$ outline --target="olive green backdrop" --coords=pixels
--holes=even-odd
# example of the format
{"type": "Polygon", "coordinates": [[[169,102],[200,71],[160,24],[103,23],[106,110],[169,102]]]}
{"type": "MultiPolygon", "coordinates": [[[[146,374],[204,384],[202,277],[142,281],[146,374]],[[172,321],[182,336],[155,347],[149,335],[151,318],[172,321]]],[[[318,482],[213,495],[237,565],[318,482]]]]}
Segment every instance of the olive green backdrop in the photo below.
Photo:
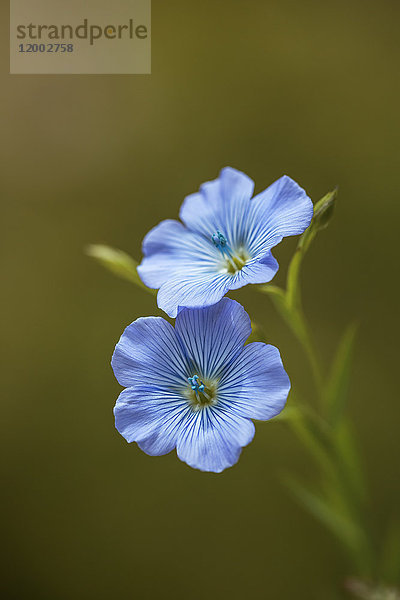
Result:
{"type": "MultiPolygon", "coordinates": [[[[338,183],[341,192],[334,222],[319,237],[306,260],[303,281],[306,310],[324,361],[331,359],[340,331],[355,318],[361,325],[353,376],[351,411],[373,491],[371,522],[377,533],[399,504],[398,300],[399,174],[399,2],[387,0],[172,1],[152,0],[152,76],[9,76],[8,3],[1,3],[1,267],[2,279],[1,452],[5,533],[2,540],[5,598],[14,599],[68,600],[129,598],[325,600],[349,572],[335,542],[295,503],[278,478],[287,469],[315,477],[309,459],[282,423],[258,423],[256,436],[235,467],[217,476],[192,470],[172,455],[151,459],[114,431],[112,409],[119,390],[109,365],[113,347],[124,327],[138,316],[154,314],[153,298],[123,281],[114,278],[83,254],[86,243],[109,243],[139,258],[142,236],[161,219],[177,216],[182,199],[227,164],[243,170],[255,180],[258,192],[286,172],[303,186],[315,201],[338,183]]],[[[303,354],[264,296],[247,287],[233,295],[265,326],[269,340],[280,348],[294,386],[307,395],[312,384],[303,354]]],[[[275,251],[281,266],[276,282],[281,284],[295,241],[290,238],[275,251]]]]}

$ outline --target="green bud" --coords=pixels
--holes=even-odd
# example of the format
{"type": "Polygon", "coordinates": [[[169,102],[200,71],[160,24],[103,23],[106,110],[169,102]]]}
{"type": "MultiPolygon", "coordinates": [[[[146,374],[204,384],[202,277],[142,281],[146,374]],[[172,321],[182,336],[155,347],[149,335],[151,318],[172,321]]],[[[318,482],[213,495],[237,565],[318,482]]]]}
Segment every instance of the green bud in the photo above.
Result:
{"type": "Polygon", "coordinates": [[[310,225],[306,231],[302,235],[299,240],[298,247],[303,253],[307,251],[316,234],[321,230],[327,227],[333,215],[335,205],[338,192],[338,188],[335,188],[334,190],[328,193],[314,205],[314,214],[310,225]]]}
{"type": "Polygon", "coordinates": [[[338,188],[336,188],[327,194],[320,200],[316,204],[314,208],[314,212],[313,221],[315,227],[319,230],[327,227],[333,215],[336,200],[337,196],[338,188]]]}

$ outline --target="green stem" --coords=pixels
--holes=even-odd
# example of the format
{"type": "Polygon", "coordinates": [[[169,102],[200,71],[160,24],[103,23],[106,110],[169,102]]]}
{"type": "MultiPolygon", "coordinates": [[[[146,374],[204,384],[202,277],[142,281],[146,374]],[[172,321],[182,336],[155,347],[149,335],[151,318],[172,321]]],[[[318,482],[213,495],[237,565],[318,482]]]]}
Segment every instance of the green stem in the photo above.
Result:
{"type": "MultiPolygon", "coordinates": [[[[372,547],[363,522],[361,506],[352,488],[352,484],[344,467],[335,431],[330,423],[308,407],[302,413],[304,427],[299,426],[294,420],[292,424],[301,442],[306,444],[317,461],[324,479],[328,478],[335,501],[339,502],[341,511],[356,533],[351,544],[342,539],[343,544],[350,553],[355,567],[360,574],[368,576],[373,574],[373,558],[372,547]]],[[[319,359],[301,307],[301,298],[298,292],[295,301],[290,301],[287,292],[274,286],[269,286],[262,291],[267,291],[275,306],[305,351],[312,372],[320,407],[325,407],[325,381],[319,359]]]]}
{"type": "Polygon", "coordinates": [[[306,320],[301,309],[295,309],[292,311],[289,310],[293,316],[291,320],[292,325],[291,327],[297,338],[303,347],[308,358],[313,376],[316,390],[322,402],[324,380],[320,363],[320,361],[315,350],[313,341],[307,327],[306,320]]]}
{"type": "MultiPolygon", "coordinates": [[[[311,410],[307,410],[302,413],[308,429],[308,434],[312,439],[317,452],[327,450],[331,460],[331,470],[339,486],[337,493],[342,494],[341,498],[345,512],[360,533],[358,546],[352,549],[352,558],[358,571],[363,575],[371,575],[373,570],[372,548],[361,517],[359,508],[355,502],[349,489],[342,467],[338,458],[334,442],[332,438],[330,425],[319,415],[314,415],[311,410]],[[325,442],[321,448],[321,440],[325,442]]],[[[324,402],[324,378],[322,373],[319,359],[317,355],[302,311],[293,307],[292,311],[288,306],[288,319],[286,319],[294,333],[304,349],[312,371],[321,406],[324,402]]]]}
{"type": "Polygon", "coordinates": [[[296,250],[289,264],[285,290],[270,284],[259,287],[260,291],[269,295],[274,305],[301,345],[309,363],[319,402],[319,415],[309,406],[303,407],[296,401],[294,415],[286,420],[293,428],[300,441],[308,450],[317,464],[321,475],[320,491],[314,493],[304,486],[292,482],[292,488],[304,505],[340,539],[342,544],[350,554],[356,570],[363,576],[373,576],[375,568],[373,545],[365,527],[363,483],[361,478],[356,476],[358,463],[349,422],[343,413],[347,371],[340,372],[340,368],[349,368],[348,358],[353,334],[351,330],[344,340],[344,362],[338,362],[339,376],[338,383],[335,388],[334,369],[325,380],[319,354],[316,350],[302,307],[300,278],[302,261],[317,233],[327,226],[332,215],[338,190],[332,190],[314,205],[314,215],[310,225],[299,239],[296,250]]]}

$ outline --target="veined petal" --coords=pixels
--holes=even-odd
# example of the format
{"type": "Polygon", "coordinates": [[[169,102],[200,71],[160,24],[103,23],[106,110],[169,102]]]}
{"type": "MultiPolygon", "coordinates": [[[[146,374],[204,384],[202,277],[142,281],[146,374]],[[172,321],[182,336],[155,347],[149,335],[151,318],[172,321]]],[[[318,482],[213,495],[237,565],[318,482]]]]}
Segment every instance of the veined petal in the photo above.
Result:
{"type": "Polygon", "coordinates": [[[251,202],[251,212],[249,216],[248,241],[248,247],[253,257],[268,250],[280,242],[283,237],[300,234],[309,226],[313,215],[313,205],[306,193],[294,180],[287,176],[283,176],[254,198],[251,202]]]}
{"type": "Polygon", "coordinates": [[[146,384],[161,388],[168,386],[177,387],[188,384],[186,379],[187,363],[173,326],[161,317],[141,317],[128,326],[125,330],[116,346],[112,359],[112,367],[117,380],[122,386],[127,387],[146,384]]]}
{"type": "Polygon", "coordinates": [[[142,246],[144,258],[137,269],[140,277],[145,285],[157,289],[168,279],[178,272],[189,272],[193,265],[215,271],[220,258],[216,249],[212,243],[211,237],[207,240],[202,236],[189,230],[177,220],[165,220],[152,229],[145,237],[142,246]]]}
{"type": "Polygon", "coordinates": [[[225,368],[236,359],[251,332],[251,325],[249,316],[238,302],[228,298],[223,298],[219,303],[209,307],[197,309],[182,309],[176,319],[175,329],[186,350],[188,355],[193,361],[196,372],[204,378],[212,378],[218,376],[223,368],[225,368]]]}
{"type": "Polygon", "coordinates": [[[120,434],[129,442],[137,442],[140,448],[148,454],[153,455],[163,455],[174,449],[183,423],[186,419],[190,409],[187,402],[177,394],[165,390],[161,391],[144,386],[140,389],[128,388],[121,392],[114,409],[116,427],[120,434]]]}
{"type": "Polygon", "coordinates": [[[202,269],[193,266],[185,272],[179,272],[169,278],[160,288],[157,298],[158,306],[173,318],[177,316],[179,307],[201,307],[211,305],[218,302],[228,291],[231,278],[229,275],[202,269]]]}
{"type": "Polygon", "coordinates": [[[219,473],[225,469],[232,466],[238,461],[242,447],[250,443],[253,438],[255,430],[254,425],[251,421],[236,414],[213,407],[193,413],[182,428],[177,441],[177,453],[179,458],[190,466],[199,470],[219,473]]]}
{"type": "Polygon", "coordinates": [[[174,318],[180,307],[195,307],[208,306],[219,301],[229,289],[236,289],[250,283],[265,283],[271,280],[278,269],[278,264],[269,251],[285,236],[302,233],[310,223],[314,207],[303,189],[287,176],[282,177],[263,192],[251,200],[254,184],[244,173],[228,167],[221,171],[218,178],[202,185],[199,192],[186,198],[181,208],[180,216],[185,225],[175,220],[164,221],[148,233],[143,244],[144,259],[138,268],[138,272],[143,282],[150,287],[159,289],[158,306],[174,318]]]}
{"type": "Polygon", "coordinates": [[[226,202],[233,201],[243,201],[250,200],[253,194],[254,188],[254,182],[244,173],[231,167],[226,167],[221,170],[219,177],[221,184],[221,193],[226,202]]]}
{"type": "Polygon", "coordinates": [[[229,289],[237,289],[249,284],[256,284],[265,283],[271,281],[279,268],[278,263],[269,250],[261,259],[257,260],[255,259],[251,260],[246,264],[232,277],[229,289]]]}
{"type": "Polygon", "coordinates": [[[219,176],[216,180],[201,185],[199,193],[192,194],[185,198],[180,211],[180,217],[189,229],[202,234],[206,238],[211,240],[212,235],[219,229],[226,236],[230,244],[234,244],[243,233],[244,217],[248,209],[248,205],[254,189],[254,183],[247,175],[233,168],[227,167],[222,169],[219,176]]]}
{"type": "MultiPolygon", "coordinates": [[[[218,208],[222,200],[219,192],[220,188],[218,179],[216,182],[208,182],[213,188],[217,188],[213,192],[214,201],[210,201],[206,194],[199,192],[186,196],[181,207],[179,215],[181,219],[190,230],[202,235],[211,242],[213,233],[221,227],[220,223],[221,219],[218,212],[218,208]]],[[[204,183],[202,187],[208,185],[204,183]]]]}
{"type": "Polygon", "coordinates": [[[275,416],[281,412],[285,405],[290,388],[290,380],[284,369],[278,349],[273,346],[258,342],[254,342],[244,347],[242,352],[224,373],[219,385],[218,396],[222,405],[236,412],[241,416],[254,419],[267,420],[275,416]]]}

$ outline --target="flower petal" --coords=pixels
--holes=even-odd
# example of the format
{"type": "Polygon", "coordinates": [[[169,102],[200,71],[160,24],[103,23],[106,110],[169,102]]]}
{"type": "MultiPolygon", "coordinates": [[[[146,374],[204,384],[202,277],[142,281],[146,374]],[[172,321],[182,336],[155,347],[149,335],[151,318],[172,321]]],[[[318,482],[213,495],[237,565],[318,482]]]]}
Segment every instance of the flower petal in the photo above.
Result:
{"type": "Polygon", "coordinates": [[[198,309],[182,309],[177,317],[175,327],[176,332],[182,342],[194,364],[194,369],[199,371],[199,375],[205,378],[215,377],[235,359],[241,351],[244,343],[251,333],[251,325],[249,316],[238,302],[228,298],[223,298],[219,303],[212,306],[198,309]]]}
{"type": "Polygon", "coordinates": [[[203,307],[217,303],[226,293],[230,286],[231,276],[192,266],[191,268],[177,273],[166,281],[161,287],[158,293],[157,300],[159,308],[165,311],[169,316],[174,318],[177,316],[179,307],[203,307]]]}
{"type": "Polygon", "coordinates": [[[254,342],[245,346],[242,352],[230,366],[221,379],[218,391],[219,400],[223,406],[228,407],[244,417],[263,420],[268,420],[281,412],[285,405],[290,388],[290,380],[284,369],[278,348],[259,342],[254,342]]]}
{"type": "Polygon", "coordinates": [[[185,198],[180,211],[180,217],[190,230],[203,234],[209,241],[216,230],[221,230],[231,245],[235,243],[238,236],[242,235],[242,225],[254,187],[254,183],[247,175],[233,168],[227,167],[222,169],[219,176],[216,180],[202,184],[199,193],[191,194],[185,198]]]}
{"type": "Polygon", "coordinates": [[[129,442],[137,442],[140,448],[149,455],[164,455],[174,449],[181,429],[182,423],[186,421],[190,409],[187,402],[177,394],[171,392],[154,390],[150,387],[142,387],[141,389],[127,388],[119,396],[114,409],[116,427],[120,434],[129,442]]]}
{"type": "Polygon", "coordinates": [[[271,280],[279,269],[278,263],[269,250],[262,258],[258,260],[254,259],[249,261],[245,266],[232,277],[229,287],[229,289],[237,289],[249,284],[256,284],[265,283],[271,280]]]}
{"type": "Polygon", "coordinates": [[[174,220],[164,221],[149,232],[143,243],[144,258],[137,270],[143,282],[150,287],[159,289],[158,306],[173,318],[177,315],[179,307],[197,307],[208,306],[219,301],[229,289],[237,289],[249,283],[264,283],[270,281],[278,269],[278,264],[269,250],[285,236],[303,232],[310,223],[313,212],[312,203],[304,191],[290,177],[284,176],[259,195],[251,199],[255,183],[243,173],[229,167],[221,171],[217,179],[202,185],[199,193],[187,197],[182,205],[180,215],[187,227],[174,220]],[[215,245],[213,236],[220,231],[226,239],[223,251],[215,245]],[[238,258],[247,261],[242,269],[233,274],[229,270],[238,258]],[[226,261],[230,251],[234,255],[230,267],[226,261]]]}
{"type": "Polygon", "coordinates": [[[242,448],[252,441],[255,431],[254,425],[250,420],[214,407],[210,409],[204,409],[192,414],[182,428],[177,441],[177,453],[179,458],[190,466],[205,471],[209,471],[218,473],[233,465],[238,461],[242,448]]]}
{"type": "Polygon", "coordinates": [[[221,184],[221,194],[226,202],[233,201],[243,201],[250,200],[253,194],[254,188],[254,182],[244,173],[231,167],[226,167],[221,170],[219,177],[221,184]]]}
{"type": "Polygon", "coordinates": [[[306,193],[294,180],[287,176],[283,176],[254,198],[251,203],[251,216],[249,216],[248,247],[253,257],[270,249],[281,241],[283,237],[300,234],[309,226],[313,215],[313,205],[306,193]]]}
{"type": "Polygon", "coordinates": [[[187,362],[182,350],[173,326],[161,317],[143,317],[138,319],[126,328],[115,348],[112,360],[112,368],[119,383],[125,387],[147,384],[162,388],[169,386],[178,386],[187,385],[186,374],[187,368],[187,362]]]}
{"type": "Polygon", "coordinates": [[[193,269],[193,265],[215,271],[220,258],[217,250],[210,239],[206,241],[204,237],[190,231],[177,220],[165,220],[152,229],[145,237],[142,246],[144,257],[137,269],[140,277],[145,285],[157,289],[171,277],[180,272],[187,273],[193,269]]]}

